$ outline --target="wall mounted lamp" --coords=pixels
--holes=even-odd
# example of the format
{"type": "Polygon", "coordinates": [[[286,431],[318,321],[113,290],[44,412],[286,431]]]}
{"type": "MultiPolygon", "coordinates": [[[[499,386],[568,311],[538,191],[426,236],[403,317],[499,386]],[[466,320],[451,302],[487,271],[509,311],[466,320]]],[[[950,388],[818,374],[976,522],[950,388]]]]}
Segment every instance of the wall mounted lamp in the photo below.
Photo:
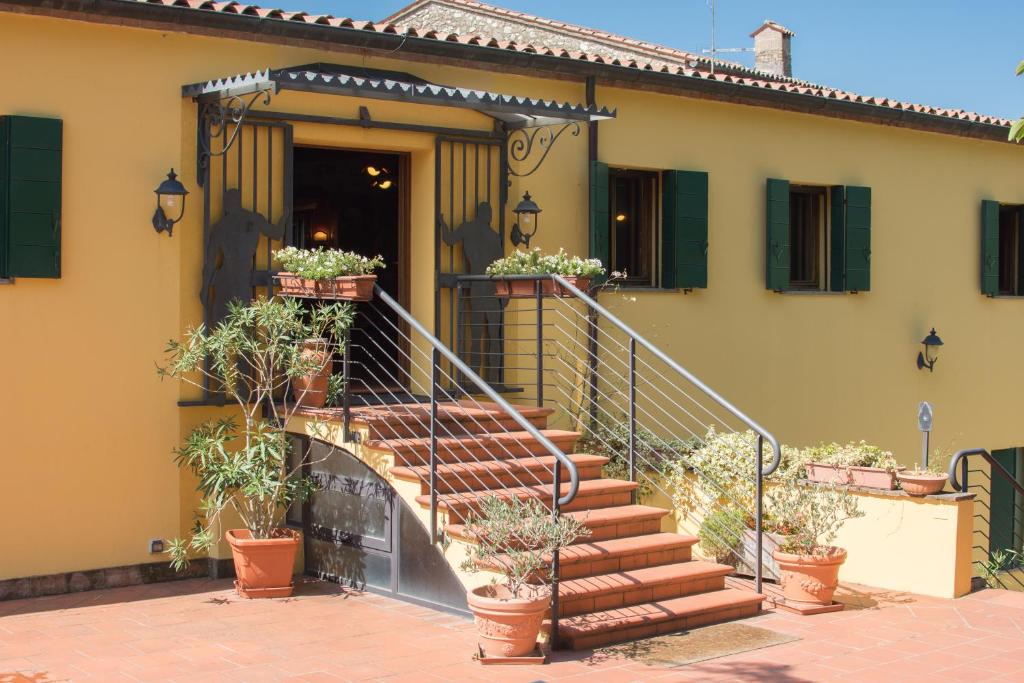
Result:
{"type": "Polygon", "coordinates": [[[531,237],[536,233],[539,223],[539,215],[542,211],[527,191],[513,211],[516,216],[516,221],[511,228],[510,239],[514,246],[525,245],[528,249],[531,237]]]}
{"type": "Polygon", "coordinates": [[[189,192],[180,181],[172,168],[167,176],[154,191],[157,196],[157,205],[152,220],[153,226],[158,233],[166,231],[171,237],[173,226],[181,220],[184,214],[186,196],[189,192]],[[168,216],[177,215],[173,219],[168,216]]]}
{"type": "Polygon", "coordinates": [[[936,333],[935,327],[930,332],[921,342],[925,349],[917,355],[917,365],[918,369],[928,368],[931,373],[937,360],[937,348],[943,345],[943,341],[936,333]]]}

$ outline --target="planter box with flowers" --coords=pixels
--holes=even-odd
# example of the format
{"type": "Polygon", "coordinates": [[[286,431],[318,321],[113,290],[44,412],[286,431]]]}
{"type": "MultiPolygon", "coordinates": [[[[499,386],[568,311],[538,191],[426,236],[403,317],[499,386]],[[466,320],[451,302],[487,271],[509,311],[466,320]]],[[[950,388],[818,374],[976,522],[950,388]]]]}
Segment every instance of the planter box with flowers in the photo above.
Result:
{"type": "Polygon", "coordinates": [[[501,276],[544,276],[559,275],[579,290],[586,292],[593,278],[604,274],[605,270],[599,260],[570,256],[561,248],[557,254],[544,255],[538,247],[528,252],[516,250],[509,255],[490,264],[485,272],[496,279],[497,296],[503,298],[524,298],[535,297],[537,293],[536,287],[541,286],[541,296],[574,296],[571,292],[556,282],[550,277],[543,277],[539,279],[508,279],[501,276]]]}
{"type": "Polygon", "coordinates": [[[373,288],[377,277],[373,272],[386,266],[381,256],[370,258],[351,252],[329,249],[299,249],[295,247],[286,247],[273,253],[284,270],[275,277],[281,288],[281,295],[293,297],[355,301],[370,301],[373,296],[373,288]]]}
{"type": "Polygon", "coordinates": [[[861,441],[860,443],[851,442],[844,445],[836,443],[824,444],[801,451],[801,464],[809,481],[817,483],[847,485],[886,490],[895,490],[897,475],[903,468],[899,466],[891,453],[861,441]]]}

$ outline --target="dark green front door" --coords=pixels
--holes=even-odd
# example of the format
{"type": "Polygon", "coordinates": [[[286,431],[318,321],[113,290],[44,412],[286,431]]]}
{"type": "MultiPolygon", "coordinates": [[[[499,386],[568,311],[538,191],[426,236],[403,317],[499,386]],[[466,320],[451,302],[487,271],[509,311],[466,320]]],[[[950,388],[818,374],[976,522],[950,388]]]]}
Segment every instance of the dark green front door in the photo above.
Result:
{"type": "MultiPolygon", "coordinates": [[[[1023,530],[1017,510],[1021,503],[1011,483],[993,469],[991,478],[989,550],[990,554],[1000,550],[1020,549],[1023,530]]],[[[1024,473],[1018,470],[1018,448],[995,450],[991,453],[996,461],[1019,482],[1023,477],[1024,473]]]]}

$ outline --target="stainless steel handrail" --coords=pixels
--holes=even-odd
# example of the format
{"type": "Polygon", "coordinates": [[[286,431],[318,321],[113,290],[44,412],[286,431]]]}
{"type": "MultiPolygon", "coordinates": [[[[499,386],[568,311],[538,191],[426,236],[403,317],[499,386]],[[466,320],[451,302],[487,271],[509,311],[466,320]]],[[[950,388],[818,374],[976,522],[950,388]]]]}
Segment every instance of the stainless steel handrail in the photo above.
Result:
{"type": "Polygon", "coordinates": [[[569,475],[569,492],[559,497],[558,474],[561,468],[555,467],[555,478],[554,495],[557,506],[566,505],[575,498],[579,487],[579,474],[574,462],[501,396],[484,380],[441,341],[431,333],[415,318],[377,285],[374,286],[375,297],[382,301],[416,331],[424,337],[438,353],[450,362],[464,377],[472,382],[484,394],[515,421],[522,429],[528,433],[564,466],[569,475]]]}
{"type": "Polygon", "coordinates": [[[762,476],[767,476],[775,472],[781,461],[781,448],[778,441],[773,435],[688,371],[607,310],[587,294],[559,275],[551,275],[554,281],[592,308],[603,317],[673,370],[696,386],[713,400],[770,443],[773,453],[772,461],[769,466],[761,471],[762,476]]]}

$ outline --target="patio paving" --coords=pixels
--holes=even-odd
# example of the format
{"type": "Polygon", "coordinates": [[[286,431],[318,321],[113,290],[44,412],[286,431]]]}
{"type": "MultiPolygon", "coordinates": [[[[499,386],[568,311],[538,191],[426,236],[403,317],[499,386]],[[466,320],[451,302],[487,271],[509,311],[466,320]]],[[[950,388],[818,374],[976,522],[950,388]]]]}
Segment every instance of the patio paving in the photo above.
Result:
{"type": "Polygon", "coordinates": [[[796,641],[679,667],[650,666],[615,651],[555,652],[547,666],[485,667],[472,660],[476,636],[471,621],[388,598],[311,580],[304,582],[293,599],[252,601],[236,598],[230,581],[197,579],[0,603],[0,683],[58,681],[455,681],[542,681],[586,679],[611,683],[633,681],[839,681],[865,683],[876,681],[1024,681],[1024,593],[988,590],[954,601],[847,586],[839,598],[850,606],[843,612],[806,617],[770,610],[744,623],[800,638],[796,641]]]}

